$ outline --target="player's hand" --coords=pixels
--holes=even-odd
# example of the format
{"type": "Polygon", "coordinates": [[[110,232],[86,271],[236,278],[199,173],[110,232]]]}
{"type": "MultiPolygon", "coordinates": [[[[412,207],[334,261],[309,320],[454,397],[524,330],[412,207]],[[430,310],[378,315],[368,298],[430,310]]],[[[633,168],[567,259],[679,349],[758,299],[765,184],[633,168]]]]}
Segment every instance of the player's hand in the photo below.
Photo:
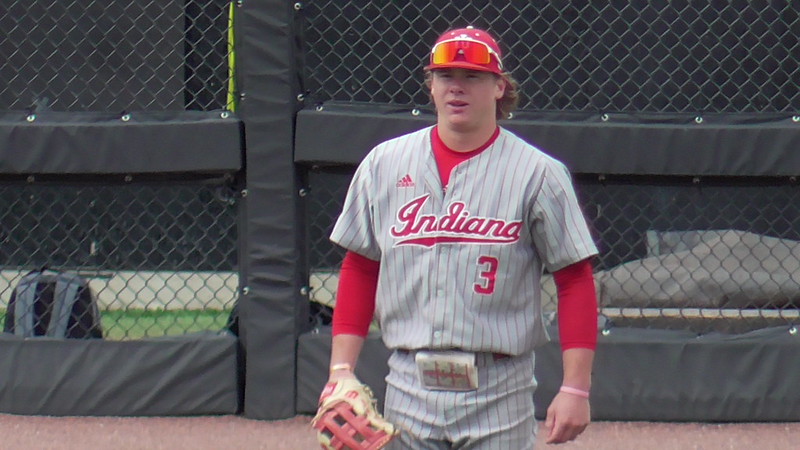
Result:
{"type": "Polygon", "coordinates": [[[382,416],[377,410],[377,402],[371,389],[367,386],[361,383],[356,378],[341,377],[338,381],[327,383],[321,394],[317,413],[310,424],[316,432],[318,441],[322,448],[328,450],[346,449],[373,450],[382,449],[399,434],[399,430],[382,416]]]}
{"type": "Polygon", "coordinates": [[[547,411],[545,426],[549,431],[546,440],[546,444],[556,444],[568,442],[574,440],[577,436],[583,432],[590,422],[590,407],[589,400],[578,396],[567,393],[559,392],[551,403],[547,411]]]}

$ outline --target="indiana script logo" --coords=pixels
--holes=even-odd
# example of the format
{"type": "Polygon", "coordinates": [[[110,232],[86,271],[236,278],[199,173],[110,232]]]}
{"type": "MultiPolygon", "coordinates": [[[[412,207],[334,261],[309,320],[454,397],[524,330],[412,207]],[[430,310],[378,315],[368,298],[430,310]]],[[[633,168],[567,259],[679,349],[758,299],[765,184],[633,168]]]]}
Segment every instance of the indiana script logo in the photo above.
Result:
{"type": "Polygon", "coordinates": [[[519,241],[520,234],[522,227],[522,221],[506,221],[501,219],[472,216],[463,202],[452,202],[447,208],[447,213],[441,216],[421,214],[420,212],[429,197],[429,193],[410,201],[399,209],[397,216],[398,224],[391,227],[390,232],[393,237],[397,239],[394,246],[407,245],[418,245],[429,247],[439,244],[448,243],[488,244],[511,244],[519,241]]]}

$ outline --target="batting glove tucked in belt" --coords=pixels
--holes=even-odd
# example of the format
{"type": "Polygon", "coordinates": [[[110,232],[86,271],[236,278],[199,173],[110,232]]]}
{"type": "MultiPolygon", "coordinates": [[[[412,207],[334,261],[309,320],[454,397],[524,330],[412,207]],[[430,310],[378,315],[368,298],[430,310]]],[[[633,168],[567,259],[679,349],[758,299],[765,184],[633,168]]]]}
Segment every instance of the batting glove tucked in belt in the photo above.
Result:
{"type": "Polygon", "coordinates": [[[398,434],[398,430],[378,413],[376,407],[376,401],[371,390],[354,378],[346,378],[327,383],[320,397],[318,411],[311,423],[312,427],[317,431],[317,436],[322,448],[329,450],[380,450],[398,434]]]}

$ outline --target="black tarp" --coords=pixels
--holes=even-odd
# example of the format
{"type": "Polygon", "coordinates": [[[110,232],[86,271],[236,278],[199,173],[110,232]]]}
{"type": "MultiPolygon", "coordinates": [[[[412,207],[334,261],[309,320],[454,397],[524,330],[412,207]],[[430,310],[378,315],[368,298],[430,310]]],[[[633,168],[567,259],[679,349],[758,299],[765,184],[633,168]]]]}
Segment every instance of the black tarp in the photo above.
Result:
{"type": "MultiPolygon", "coordinates": [[[[790,327],[775,327],[737,335],[717,334],[697,335],[688,331],[651,330],[627,328],[614,328],[599,336],[593,375],[592,398],[592,415],[594,420],[657,421],[727,421],[755,422],[800,420],[800,332],[790,327]]],[[[317,332],[301,335],[298,348],[298,413],[312,414],[316,411],[317,399],[326,380],[331,338],[329,327],[321,327],[317,332]]],[[[536,355],[536,374],[539,385],[534,396],[537,418],[544,419],[547,406],[559,388],[562,376],[561,353],[558,341],[554,339],[538,349],[536,355]]],[[[385,392],[388,351],[376,333],[369,336],[359,361],[357,375],[382,398],[385,392]]],[[[550,329],[551,336],[557,337],[557,329],[550,329]]]]}
{"type": "Polygon", "coordinates": [[[87,174],[191,172],[236,172],[242,168],[241,122],[233,115],[223,111],[210,111],[104,113],[78,113],[46,112],[30,114],[18,111],[0,113],[0,174],[87,174]]]}
{"type": "MultiPolygon", "coordinates": [[[[718,115],[622,114],[547,112],[522,112],[500,124],[561,160],[575,173],[643,175],[740,176],[797,176],[800,172],[800,138],[800,124],[792,114],[718,115]]],[[[384,140],[433,124],[436,117],[429,111],[394,108],[377,105],[351,105],[327,103],[312,109],[306,109],[298,113],[295,158],[298,163],[321,164],[358,164],[372,147],[384,140]],[[332,136],[346,136],[346,139],[331,139],[332,136]]]]}
{"type": "Polygon", "coordinates": [[[238,406],[236,379],[236,337],[228,333],[205,332],[181,336],[124,341],[35,338],[22,339],[5,333],[0,336],[0,412],[16,414],[91,416],[144,416],[222,414],[234,414],[238,406]]]}

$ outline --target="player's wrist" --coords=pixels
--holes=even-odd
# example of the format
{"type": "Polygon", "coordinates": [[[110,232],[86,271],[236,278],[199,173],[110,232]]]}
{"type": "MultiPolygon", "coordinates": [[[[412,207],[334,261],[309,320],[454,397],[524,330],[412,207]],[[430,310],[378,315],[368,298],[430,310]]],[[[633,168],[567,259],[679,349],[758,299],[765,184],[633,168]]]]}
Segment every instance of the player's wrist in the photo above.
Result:
{"type": "Polygon", "coordinates": [[[347,378],[356,378],[351,364],[347,363],[340,363],[338,364],[334,364],[330,366],[329,375],[329,381],[334,381],[347,378]]]}
{"type": "Polygon", "coordinates": [[[340,372],[344,371],[349,372],[353,372],[353,368],[351,364],[347,363],[336,363],[338,364],[333,364],[331,365],[329,371],[331,375],[335,372],[340,372]]]}
{"type": "Polygon", "coordinates": [[[590,391],[587,389],[583,389],[572,386],[567,385],[563,385],[559,388],[559,392],[560,392],[587,399],[591,398],[590,397],[590,391]]]}

